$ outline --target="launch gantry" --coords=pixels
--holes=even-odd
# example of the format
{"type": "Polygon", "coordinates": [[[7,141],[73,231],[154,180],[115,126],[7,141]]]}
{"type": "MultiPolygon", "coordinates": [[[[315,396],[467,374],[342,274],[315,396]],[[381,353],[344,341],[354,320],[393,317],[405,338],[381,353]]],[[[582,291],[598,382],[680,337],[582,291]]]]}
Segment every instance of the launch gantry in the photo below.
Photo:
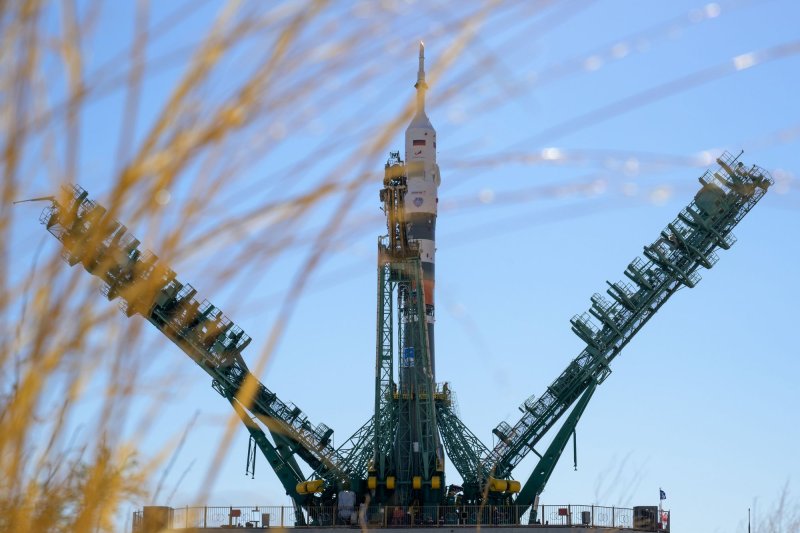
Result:
{"type": "Polygon", "coordinates": [[[139,242],[80,186],[65,187],[39,219],[63,246],[62,256],[71,266],[79,264],[102,281],[102,292],[110,301],[118,297],[125,316],[141,315],[181,349],[212,378],[212,387],[231,404],[252,437],[247,470],[254,470],[256,447],[266,458],[294,505],[296,524],[323,523],[322,506],[333,504],[345,489],[370,506],[421,506],[421,521],[432,520],[424,509],[447,503],[458,492],[462,504],[517,505],[518,516],[538,499],[596,388],[611,374],[610,364],[631,339],[678,289],[697,285],[700,268],[711,268],[717,261],[716,249],[728,249],[736,241],[731,231],[762,197],[773,182],[768,173],[755,165],[748,167],[726,152],[717,161],[720,167],[699,177],[701,187],[687,207],[625,268],[625,282],[608,282],[607,296],[593,294],[589,311],[571,318],[572,330],[586,345],[539,397],[532,396],[521,405],[522,416],[513,426],[503,421],[493,429],[498,443],[490,449],[459,420],[448,384],[436,385],[433,353],[433,261],[437,191],[440,179],[435,157],[435,132],[424,113],[424,74],[421,49],[418,82],[418,112],[406,134],[406,160],[393,152],[386,166],[380,197],[387,220],[388,235],[379,239],[374,413],[341,447],[333,448],[333,430],[324,424],[313,424],[298,406],[281,400],[250,372],[241,354],[251,339],[226,316],[150,252],[140,252],[139,242]],[[531,450],[541,458],[524,483],[512,478],[514,469],[531,450]],[[459,485],[445,486],[444,452],[463,479],[459,485]],[[543,454],[535,449],[542,439],[566,415],[564,421],[543,454]],[[301,468],[298,459],[308,465],[309,473],[301,468]]]}

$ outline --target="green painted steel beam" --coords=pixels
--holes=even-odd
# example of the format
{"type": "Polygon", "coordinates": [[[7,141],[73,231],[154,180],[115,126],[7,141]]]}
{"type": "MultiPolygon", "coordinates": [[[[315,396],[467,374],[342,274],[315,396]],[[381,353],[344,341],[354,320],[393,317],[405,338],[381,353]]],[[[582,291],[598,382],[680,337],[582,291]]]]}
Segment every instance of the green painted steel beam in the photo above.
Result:
{"type": "Polygon", "coordinates": [[[569,408],[594,383],[601,383],[610,373],[610,363],[670,297],[682,287],[694,287],[700,279],[699,269],[712,267],[717,259],[715,248],[729,249],[735,240],[731,231],[764,195],[773,181],[767,172],[756,166],[746,167],[727,153],[717,160],[721,168],[715,172],[708,171],[700,178],[701,188],[692,201],[660,235],[657,240],[644,248],[644,259],[636,258],[626,267],[625,275],[633,284],[622,282],[608,283],[610,301],[599,295],[593,296],[590,311],[572,319],[572,329],[587,345],[536,401],[526,402],[523,416],[513,427],[502,422],[494,431],[499,438],[497,445],[483,456],[484,462],[493,466],[497,477],[506,477],[569,408]]]}
{"type": "Polygon", "coordinates": [[[351,478],[366,479],[368,472],[368,466],[372,459],[373,455],[373,448],[374,418],[370,417],[366,422],[337,449],[337,453],[344,458],[342,469],[348,472],[351,478]]]}
{"type": "Polygon", "coordinates": [[[443,443],[449,459],[462,477],[465,484],[471,484],[478,486],[480,480],[488,478],[491,473],[487,468],[486,464],[482,463],[482,456],[487,453],[488,449],[480,440],[459,418],[453,410],[442,402],[436,402],[436,411],[438,424],[443,443]]]}
{"type": "Polygon", "coordinates": [[[404,201],[407,190],[405,167],[397,154],[393,154],[387,164],[380,196],[386,216],[388,234],[378,242],[378,275],[375,398],[372,471],[380,488],[389,475],[395,477],[396,487],[391,502],[396,505],[410,505],[413,499],[424,505],[436,505],[442,500],[444,471],[443,454],[434,403],[435,387],[431,363],[425,298],[419,244],[408,240],[404,201]],[[398,384],[393,381],[394,344],[402,358],[398,371],[398,384]],[[439,476],[440,486],[434,490],[431,482],[434,475],[439,476]],[[397,307],[396,322],[393,312],[397,307]]]}
{"type": "MultiPolygon", "coordinates": [[[[394,458],[393,447],[397,424],[397,401],[394,396],[396,385],[393,378],[394,346],[394,301],[393,294],[397,283],[392,280],[392,263],[386,260],[381,260],[378,270],[378,286],[376,336],[376,362],[374,410],[372,435],[373,441],[373,453],[372,470],[377,479],[383,482],[390,473],[394,473],[394,458]]],[[[379,240],[378,247],[378,257],[389,258],[387,244],[379,240]]]]}
{"type": "Polygon", "coordinates": [[[430,488],[429,483],[434,475],[444,476],[443,457],[439,457],[441,448],[439,430],[437,425],[434,396],[435,390],[430,364],[421,262],[417,250],[408,257],[391,258],[390,264],[393,278],[397,281],[398,297],[398,346],[414,350],[413,365],[406,368],[408,381],[404,384],[401,379],[397,393],[397,430],[395,434],[394,452],[395,468],[398,487],[394,503],[401,505],[412,505],[411,492],[414,478],[419,477],[423,483],[421,504],[436,505],[442,500],[443,486],[438,489],[430,488]]]}
{"type": "Polygon", "coordinates": [[[283,456],[269,440],[261,428],[253,421],[249,417],[244,409],[235,398],[228,396],[227,399],[243,423],[272,468],[293,503],[296,525],[305,525],[305,520],[301,507],[308,501],[308,496],[299,494],[296,489],[298,483],[303,482],[303,476],[297,464],[283,456]]]}
{"type": "MultiPolygon", "coordinates": [[[[728,249],[735,241],[731,231],[765,194],[773,179],[760,167],[745,167],[727,153],[717,160],[721,168],[700,177],[701,188],[689,205],[625,269],[626,282],[608,282],[607,296],[594,294],[589,311],[570,320],[572,329],[587,345],[538,398],[532,398],[522,406],[523,416],[513,427],[503,422],[493,431],[499,440],[491,450],[481,443],[445,402],[436,402],[430,361],[419,248],[406,240],[403,204],[405,178],[395,166],[388,170],[381,196],[386,208],[389,234],[379,246],[378,295],[376,338],[375,412],[339,449],[332,446],[333,431],[323,424],[313,425],[299,408],[280,399],[251,374],[241,354],[251,339],[209,302],[196,300],[194,288],[177,280],[175,273],[151,253],[138,251],[139,243],[119,221],[109,220],[103,207],[90,200],[81,187],[65,188],[39,218],[63,246],[63,258],[71,265],[79,264],[103,281],[103,293],[111,300],[119,297],[126,316],[141,314],[213,378],[213,387],[228,399],[302,514],[300,508],[316,498],[297,494],[295,486],[304,479],[297,458],[311,466],[313,476],[326,479],[328,492],[347,479],[361,482],[369,473],[382,477],[396,474],[401,491],[408,491],[412,478],[443,475],[442,444],[464,480],[465,492],[479,493],[489,477],[504,479],[563,416],[567,418],[517,498],[518,504],[529,505],[541,493],[595,389],[610,375],[610,363],[677,290],[697,285],[700,269],[714,267],[717,249],[728,249]],[[401,391],[394,382],[395,346],[413,349],[417,368],[403,374],[401,391]],[[253,395],[241,398],[246,382],[252,385],[253,395]],[[251,416],[256,416],[272,435],[272,441],[251,416]]],[[[427,487],[421,493],[425,504],[435,504],[441,495],[427,487]]]]}
{"type": "Polygon", "coordinates": [[[190,285],[179,282],[174,272],[153,254],[138,250],[139,241],[129,233],[124,225],[106,217],[106,209],[88,198],[86,191],[77,186],[67,187],[44,211],[40,219],[50,233],[62,243],[64,260],[71,265],[79,264],[103,282],[102,291],[110,300],[120,298],[122,309],[128,317],[139,313],[174,343],[212,378],[214,387],[226,398],[236,398],[243,407],[268,427],[276,442],[275,450],[286,463],[293,463],[295,454],[323,477],[333,482],[349,478],[349,473],[343,468],[344,460],[331,445],[333,431],[323,424],[313,425],[298,407],[281,400],[250,373],[240,353],[250,343],[250,338],[209,301],[197,301],[196,292],[190,285]],[[254,393],[248,398],[241,397],[243,386],[249,382],[254,393]]]}
{"type": "Polygon", "coordinates": [[[534,503],[536,497],[542,493],[554,470],[570,438],[574,434],[577,424],[597,387],[596,381],[588,387],[577,402],[537,464],[530,476],[515,499],[515,506],[521,506],[520,513],[524,513],[528,506],[534,503]]]}

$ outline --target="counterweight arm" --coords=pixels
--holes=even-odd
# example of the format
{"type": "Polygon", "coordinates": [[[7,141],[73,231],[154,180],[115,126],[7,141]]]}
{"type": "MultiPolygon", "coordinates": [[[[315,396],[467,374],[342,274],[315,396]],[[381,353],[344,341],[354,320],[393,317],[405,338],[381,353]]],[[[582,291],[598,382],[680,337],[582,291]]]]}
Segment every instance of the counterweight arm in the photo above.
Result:
{"type": "MultiPolygon", "coordinates": [[[[88,199],[88,193],[78,186],[67,187],[43,212],[40,220],[63,245],[62,257],[72,266],[81,263],[85,269],[103,281],[101,292],[111,300],[120,297],[120,306],[127,316],[140,314],[180,348],[213,379],[212,386],[239,411],[245,408],[269,429],[277,445],[271,449],[263,446],[264,432],[255,439],[272,465],[286,466],[292,473],[289,477],[278,474],[286,489],[288,482],[301,476],[292,455],[300,456],[319,476],[334,482],[348,477],[344,459],[332,446],[333,431],[323,424],[313,425],[298,407],[281,400],[251,374],[241,355],[242,350],[250,343],[250,337],[207,300],[198,301],[194,287],[178,280],[175,273],[150,252],[143,253],[138,249],[139,241],[129,233],[124,225],[106,216],[106,208],[88,199]],[[248,397],[244,396],[243,389],[252,390],[248,397]]],[[[295,498],[294,487],[286,491],[295,498]]]]}
{"type": "Polygon", "coordinates": [[[509,476],[512,470],[580,396],[594,383],[600,384],[610,373],[610,363],[671,295],[683,286],[694,287],[700,279],[698,269],[712,267],[717,261],[715,250],[719,248],[728,249],[735,241],[731,231],[763,196],[773,181],[766,171],[756,166],[746,167],[726,152],[718,159],[719,169],[707,172],[699,178],[702,187],[693,200],[661,233],[657,240],[644,248],[644,258],[635,258],[624,271],[629,282],[608,283],[609,300],[597,293],[591,298],[592,306],[589,311],[571,320],[572,330],[586,343],[586,347],[538,399],[532,398],[523,405],[523,416],[513,427],[503,422],[493,431],[499,440],[496,446],[484,456],[484,461],[494,466],[496,477],[509,476]]]}

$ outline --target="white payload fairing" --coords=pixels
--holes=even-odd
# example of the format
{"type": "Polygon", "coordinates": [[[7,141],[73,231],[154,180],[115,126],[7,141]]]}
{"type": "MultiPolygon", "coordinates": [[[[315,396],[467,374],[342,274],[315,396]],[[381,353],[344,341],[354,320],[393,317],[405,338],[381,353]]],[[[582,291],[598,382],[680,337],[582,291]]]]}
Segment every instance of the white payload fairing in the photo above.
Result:
{"type": "Polygon", "coordinates": [[[422,266],[427,320],[431,370],[435,377],[434,336],[435,245],[435,231],[438,203],[438,187],[441,181],[440,173],[436,158],[436,132],[425,112],[425,93],[427,89],[424,67],[424,44],[420,41],[418,75],[415,87],[417,91],[416,112],[405,133],[405,158],[408,189],[405,200],[405,219],[407,223],[407,233],[409,240],[418,242],[422,266]]]}

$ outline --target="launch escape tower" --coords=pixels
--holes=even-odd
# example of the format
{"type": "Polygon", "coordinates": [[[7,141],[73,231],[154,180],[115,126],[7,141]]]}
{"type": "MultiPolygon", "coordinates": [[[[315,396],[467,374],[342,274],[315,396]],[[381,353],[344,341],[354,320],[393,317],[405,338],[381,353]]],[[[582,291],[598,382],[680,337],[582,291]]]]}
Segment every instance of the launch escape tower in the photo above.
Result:
{"type": "Polygon", "coordinates": [[[406,132],[405,162],[394,152],[387,163],[380,198],[386,215],[388,234],[379,240],[374,414],[340,446],[333,447],[333,430],[323,424],[313,424],[298,406],[283,401],[251,374],[241,354],[250,342],[250,337],[153,254],[139,251],[139,241],[78,186],[66,187],[43,212],[40,220],[63,245],[62,256],[71,267],[79,263],[102,282],[102,293],[110,300],[118,298],[126,316],[141,315],[174,343],[212,378],[212,387],[231,404],[251,436],[247,472],[254,472],[256,448],[264,455],[294,504],[296,524],[322,524],[331,517],[321,510],[341,499],[345,489],[378,513],[384,506],[421,507],[420,521],[433,521],[432,507],[453,503],[456,492],[462,505],[513,505],[518,516],[537,501],[592,395],[610,373],[610,363],[677,289],[696,286],[701,268],[711,268],[717,261],[716,249],[728,249],[735,241],[732,230],[763,196],[774,181],[761,167],[747,166],[726,152],[717,159],[720,168],[703,173],[696,196],[624,270],[626,281],[608,282],[607,295],[593,294],[589,311],[571,318],[572,330],[586,345],[539,397],[531,396],[519,407],[523,415],[513,426],[503,421],[492,430],[498,443],[490,449],[460,421],[448,384],[436,385],[433,335],[435,227],[439,171],[436,161],[436,134],[424,111],[425,84],[422,46],[417,83],[417,112],[406,132]],[[541,459],[524,482],[512,479],[513,470],[531,450],[541,459]],[[462,478],[461,485],[444,485],[444,451],[462,478]],[[542,454],[535,448],[562,417],[564,421],[542,454]]]}

